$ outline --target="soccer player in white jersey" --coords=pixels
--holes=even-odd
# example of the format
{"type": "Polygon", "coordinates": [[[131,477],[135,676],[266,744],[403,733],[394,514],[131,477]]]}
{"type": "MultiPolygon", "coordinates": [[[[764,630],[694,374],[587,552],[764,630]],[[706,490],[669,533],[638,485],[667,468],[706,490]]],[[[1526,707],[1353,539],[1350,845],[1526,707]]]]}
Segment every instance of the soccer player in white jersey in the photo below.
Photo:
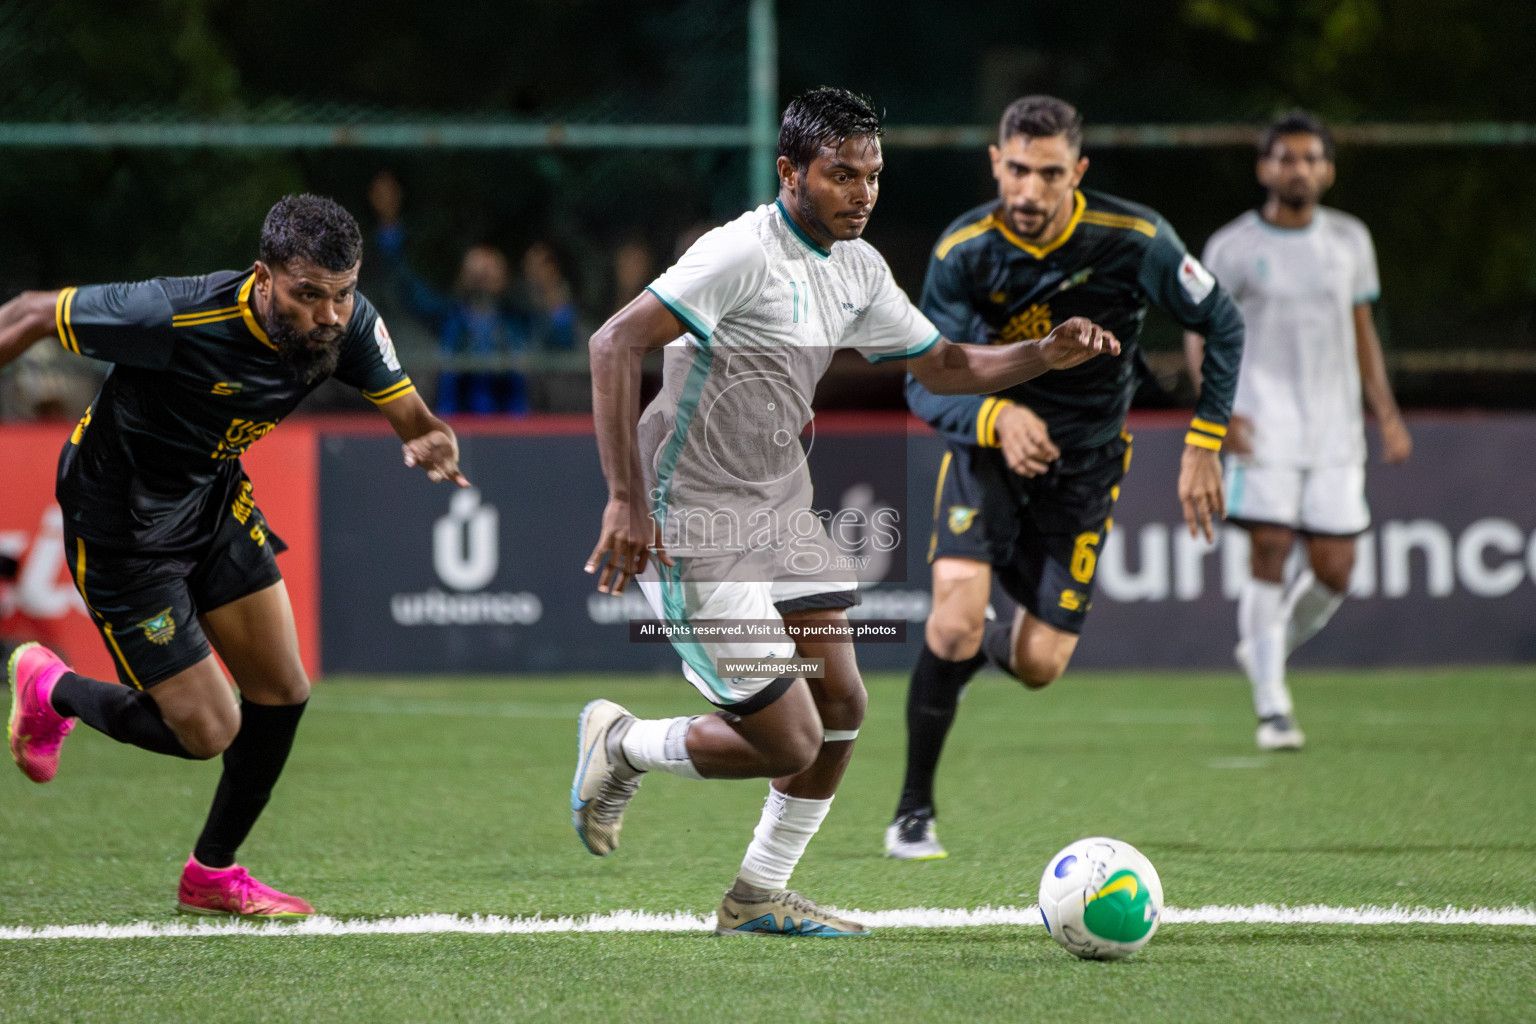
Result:
{"type": "MultiPolygon", "coordinates": [[[[634,576],[667,625],[717,626],[743,622],[844,625],[855,585],[822,572],[831,540],[810,508],[811,482],[798,437],[810,417],[810,396],[837,348],[853,348],[872,361],[905,360],[910,371],[937,393],[986,392],[1120,348],[1114,337],[1083,318],[1068,320],[1044,339],[990,347],[949,344],[896,285],[881,255],[860,239],[878,195],[882,166],[880,118],[865,100],[841,89],[820,88],[797,97],[784,112],[779,141],[779,198],[703,236],[680,260],[595,334],[591,342],[595,427],[609,497],[587,571],[598,575],[598,591],[619,595],[634,576]],[[638,400],[642,356],[665,346],[663,390],[641,416],[638,400]],[[728,535],[697,536],[699,526],[728,535]]],[[[866,934],[864,926],[829,914],[787,887],[790,875],[827,813],[861,725],[867,700],[850,645],[783,638],[721,638],[695,634],[673,638],[687,679],[718,710],[705,716],[640,721],[612,701],[593,701],[582,711],[571,805],[577,835],[594,855],[608,855],[618,844],[622,815],[646,770],[694,778],[770,778],[769,796],[740,870],[717,913],[717,934],[834,936],[866,934]],[[806,679],[771,663],[798,655],[825,659],[825,676],[806,679]],[[754,659],[756,667],[721,670],[725,659],[754,659]]]]}
{"type": "MultiPolygon", "coordinates": [[[[1203,261],[1239,304],[1248,332],[1226,447],[1227,518],[1250,533],[1252,578],[1239,596],[1237,660],[1249,677],[1258,718],[1257,745],[1264,750],[1299,749],[1304,743],[1284,676],[1288,654],[1322,628],[1343,601],[1354,565],[1356,540],[1371,524],[1364,492],[1365,443],[1361,395],[1379,422],[1385,463],[1401,463],[1411,454],[1412,442],[1390,388],[1371,310],[1380,290],[1371,233],[1359,219],[1319,204],[1335,177],[1334,144],[1328,128],[1314,115],[1296,110],[1274,121],[1262,136],[1256,176],[1269,194],[1260,210],[1247,212],[1215,233],[1206,246],[1203,261]],[[1305,541],[1308,566],[1286,585],[1283,571],[1298,533],[1305,541]]],[[[1185,344],[1197,386],[1202,338],[1189,333],[1185,344]]]]}

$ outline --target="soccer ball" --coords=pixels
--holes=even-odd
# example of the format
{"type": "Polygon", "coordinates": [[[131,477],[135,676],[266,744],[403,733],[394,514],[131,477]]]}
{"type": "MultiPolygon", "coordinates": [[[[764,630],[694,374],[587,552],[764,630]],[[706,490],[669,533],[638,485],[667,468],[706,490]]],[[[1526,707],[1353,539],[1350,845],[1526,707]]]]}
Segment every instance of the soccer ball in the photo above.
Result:
{"type": "Polygon", "coordinates": [[[1104,960],[1123,958],[1145,946],[1158,927],[1163,904],[1163,891],[1157,873],[1148,859],[1128,843],[1104,836],[1077,840],[1051,858],[1042,876],[1039,892],[1039,909],[1050,934],[1058,943],[1079,958],[1104,960]]]}

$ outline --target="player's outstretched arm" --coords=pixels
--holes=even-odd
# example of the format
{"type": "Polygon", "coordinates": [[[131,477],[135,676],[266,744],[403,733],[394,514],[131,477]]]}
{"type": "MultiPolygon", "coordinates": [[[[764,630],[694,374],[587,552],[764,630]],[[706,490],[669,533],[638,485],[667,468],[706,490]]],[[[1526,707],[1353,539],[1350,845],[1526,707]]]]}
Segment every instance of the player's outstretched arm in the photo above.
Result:
{"type": "Polygon", "coordinates": [[[621,595],[629,579],[643,570],[652,551],[666,565],[674,564],[661,545],[657,526],[648,510],[637,442],[641,365],[644,354],[664,346],[685,333],[685,325],[653,294],[646,290],[602,325],[589,342],[596,440],[609,495],[602,517],[599,538],[583,569],[589,574],[598,574],[598,592],[621,595]]]}
{"type": "Polygon", "coordinates": [[[57,331],[56,310],[58,291],[25,291],[0,306],[0,368],[17,358],[36,341],[57,331]]]}
{"type": "Polygon", "coordinates": [[[907,361],[908,371],[933,394],[987,394],[1003,390],[1052,370],[1069,368],[1101,354],[1117,355],[1121,348],[1112,333],[1082,317],[1073,317],[1058,326],[1043,339],[993,346],[954,344],[942,338],[922,355],[907,361]]]}
{"type": "Polygon", "coordinates": [[[423,468],[432,482],[451,481],[461,487],[469,487],[470,483],[458,467],[459,451],[455,434],[444,421],[432,414],[418,394],[413,393],[379,406],[402,442],[405,466],[423,468]]]}

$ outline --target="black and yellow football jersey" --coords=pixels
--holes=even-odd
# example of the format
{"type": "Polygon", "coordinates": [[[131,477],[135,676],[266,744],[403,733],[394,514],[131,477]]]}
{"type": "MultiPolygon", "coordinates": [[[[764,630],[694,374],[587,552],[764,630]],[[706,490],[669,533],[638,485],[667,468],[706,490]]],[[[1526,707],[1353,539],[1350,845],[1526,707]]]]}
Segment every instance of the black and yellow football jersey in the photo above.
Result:
{"type": "Polygon", "coordinates": [[[996,448],[995,420],[1003,402],[1025,405],[1046,421],[1051,438],[1063,451],[1090,448],[1113,441],[1121,431],[1143,362],[1138,341],[1148,305],[1157,305],[1184,326],[1206,336],[1201,396],[1187,440],[1203,447],[1218,449],[1230,415],[1243,343],[1242,318],[1235,304],[1185,247],[1170,225],[1150,208],[1096,192],[1081,189],[1073,195],[1074,212],[1063,234],[1044,246],[1034,245],[1012,231],[996,200],[968,212],[952,223],[931,254],[920,306],[945,336],[954,342],[988,344],[1040,338],[1071,316],[1083,316],[1114,332],[1123,349],[1117,357],[1100,356],[1069,369],[1049,372],[994,396],[934,396],[909,376],[906,395],[913,411],[953,442],[996,448]]]}
{"type": "MultiPolygon", "coordinates": [[[[220,515],[241,496],[241,454],[282,420],[324,379],[305,383],[283,363],[252,308],[253,269],[64,289],[58,295],[56,317],[61,342],[68,351],[113,363],[103,386],[61,454],[56,491],[71,534],[104,545],[146,553],[188,552],[213,535],[220,515]]],[[[388,331],[372,305],[359,293],[343,337],[335,376],[381,406],[415,391],[396,356],[388,331]]]]}

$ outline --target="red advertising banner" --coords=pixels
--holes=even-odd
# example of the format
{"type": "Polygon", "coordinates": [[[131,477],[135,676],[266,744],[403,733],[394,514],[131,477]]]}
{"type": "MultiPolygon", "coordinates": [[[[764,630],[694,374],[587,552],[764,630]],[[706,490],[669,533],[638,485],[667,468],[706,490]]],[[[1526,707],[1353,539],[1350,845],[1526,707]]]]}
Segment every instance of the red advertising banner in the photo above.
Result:
{"type": "Polygon", "coordinates": [[[10,643],[36,639],[57,652],[81,672],[113,681],[117,678],[113,664],[71,580],[62,538],[61,514],[54,498],[55,478],[59,453],[74,427],[73,423],[6,425],[0,433],[0,552],[20,562],[17,580],[0,597],[0,634],[10,643]]]}
{"type": "Polygon", "coordinates": [[[311,679],[318,679],[320,672],[318,459],[318,430],[305,421],[285,423],[250,447],[242,457],[242,463],[253,484],[255,500],[271,528],[287,543],[290,549],[278,558],[293,608],[303,662],[311,679]]]}
{"type": "MultiPolygon", "coordinates": [[[[37,639],[56,651],[82,673],[114,681],[117,672],[71,580],[62,539],[61,514],[53,496],[58,455],[74,424],[44,424],[10,424],[0,427],[0,552],[21,563],[14,586],[0,585],[0,636],[12,643],[37,639]]],[[[272,527],[291,547],[279,558],[296,617],[303,661],[313,678],[319,672],[317,458],[315,429],[302,423],[285,426],[250,449],[242,460],[254,483],[256,500],[272,527]]]]}

